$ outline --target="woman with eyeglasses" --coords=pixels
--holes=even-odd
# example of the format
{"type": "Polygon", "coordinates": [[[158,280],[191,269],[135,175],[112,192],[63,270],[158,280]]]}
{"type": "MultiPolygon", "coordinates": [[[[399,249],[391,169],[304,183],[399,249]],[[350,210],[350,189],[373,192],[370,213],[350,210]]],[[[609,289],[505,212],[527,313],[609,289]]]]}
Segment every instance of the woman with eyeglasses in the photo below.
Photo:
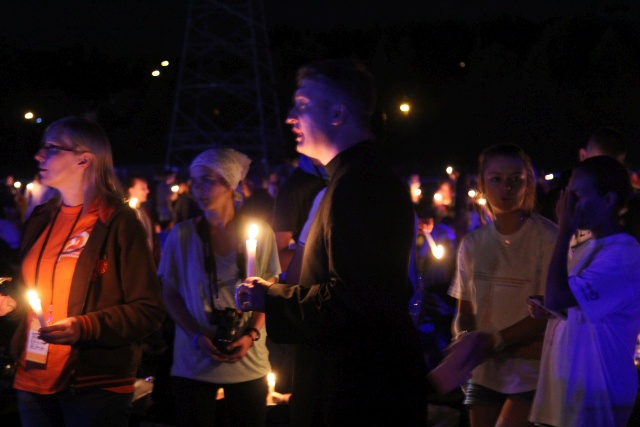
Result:
{"type": "Polygon", "coordinates": [[[12,341],[12,349],[17,361],[15,383],[22,426],[128,426],[137,370],[141,360],[142,339],[159,328],[164,317],[160,287],[142,226],[133,210],[124,204],[121,190],[114,172],[109,140],[100,125],[84,118],[68,117],[54,122],[45,131],[42,144],[35,156],[42,183],[59,190],[59,196],[36,208],[25,225],[21,251],[21,276],[7,296],[0,297],[0,315],[21,319],[12,341]],[[27,300],[27,290],[36,292],[27,300]]]}

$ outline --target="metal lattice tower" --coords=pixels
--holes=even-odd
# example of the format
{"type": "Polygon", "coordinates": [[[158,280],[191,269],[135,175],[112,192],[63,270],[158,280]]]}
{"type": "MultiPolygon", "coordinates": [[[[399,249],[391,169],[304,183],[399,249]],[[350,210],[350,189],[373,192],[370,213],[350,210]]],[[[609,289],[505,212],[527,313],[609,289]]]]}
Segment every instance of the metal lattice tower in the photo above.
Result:
{"type": "Polygon", "coordinates": [[[237,149],[268,166],[283,160],[282,120],[279,111],[264,11],[262,0],[191,0],[188,14],[170,130],[166,166],[186,166],[199,152],[214,146],[223,146],[237,149]]]}

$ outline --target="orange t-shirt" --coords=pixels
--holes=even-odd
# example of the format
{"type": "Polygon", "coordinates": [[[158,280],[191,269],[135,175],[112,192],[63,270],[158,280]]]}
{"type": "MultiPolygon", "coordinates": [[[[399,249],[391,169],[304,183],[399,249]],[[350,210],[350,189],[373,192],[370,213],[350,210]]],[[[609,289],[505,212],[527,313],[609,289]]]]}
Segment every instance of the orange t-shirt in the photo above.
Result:
{"type": "MultiPolygon", "coordinates": [[[[53,224],[47,227],[27,254],[22,263],[22,273],[27,287],[36,291],[41,301],[45,319],[52,323],[68,317],[68,304],[71,282],[78,258],[84,248],[98,217],[97,208],[81,215],[82,206],[71,207],[62,206],[53,224]],[[36,269],[39,273],[36,284],[36,269]]],[[[22,355],[18,363],[13,388],[40,394],[52,394],[65,389],[73,373],[70,361],[71,346],[50,344],[45,366],[26,361],[26,350],[22,355]]]]}

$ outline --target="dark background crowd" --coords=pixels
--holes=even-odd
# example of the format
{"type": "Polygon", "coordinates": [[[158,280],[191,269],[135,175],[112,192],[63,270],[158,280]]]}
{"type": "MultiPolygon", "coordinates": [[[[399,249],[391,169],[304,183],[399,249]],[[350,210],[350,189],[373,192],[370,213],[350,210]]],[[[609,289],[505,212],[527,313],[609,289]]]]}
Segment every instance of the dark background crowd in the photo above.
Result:
{"type": "MultiPolygon", "coordinates": [[[[522,146],[537,167],[537,211],[552,219],[559,190],[567,186],[568,174],[594,131],[610,125],[620,131],[626,146],[624,163],[630,171],[635,190],[640,189],[638,174],[638,119],[640,82],[637,71],[640,46],[637,35],[640,9],[630,2],[593,2],[552,10],[481,10],[470,4],[465,13],[441,7],[429,17],[414,13],[412,18],[390,14],[388,23],[378,14],[370,21],[354,17],[367,14],[358,9],[324,27],[316,24],[316,16],[266,10],[281,112],[289,109],[295,68],[311,59],[346,56],[359,58],[371,68],[379,87],[379,106],[373,118],[383,154],[407,183],[420,225],[416,243],[421,281],[409,310],[418,328],[428,367],[433,368],[442,360],[444,348],[451,342],[455,300],[447,294],[455,268],[456,252],[462,238],[489,218],[477,185],[476,162],[482,149],[496,142],[513,142],[522,146]],[[399,102],[410,102],[413,110],[405,115],[397,109],[399,102]]],[[[142,39],[146,48],[142,54],[123,38],[112,44],[71,38],[61,45],[23,39],[13,25],[1,25],[0,54],[4,65],[0,69],[0,97],[7,106],[0,114],[0,276],[14,276],[21,229],[34,207],[56,194],[38,182],[33,157],[46,124],[66,114],[88,112],[105,127],[113,145],[116,170],[126,192],[143,183],[148,190],[126,195],[142,213],[157,263],[167,234],[175,224],[201,214],[191,194],[187,167],[164,165],[170,119],[178,69],[172,66],[158,79],[149,78],[149,65],[165,58],[177,65],[186,12],[163,5],[148,30],[166,27],[155,44],[151,35],[142,39]],[[22,119],[23,112],[32,108],[42,112],[43,121],[22,119]]],[[[172,423],[171,400],[166,387],[173,326],[169,324],[146,340],[133,422],[172,423]]],[[[274,207],[279,193],[298,165],[292,136],[286,131],[284,156],[279,163],[269,165],[256,161],[239,188],[244,198],[239,208],[274,225],[274,207]]],[[[461,390],[432,398],[432,421],[441,418],[443,423],[466,423],[461,390]]],[[[44,7],[14,5],[18,22],[55,24],[44,7]]],[[[12,365],[3,363],[0,417],[15,414],[10,387],[12,365]]],[[[272,407],[270,422],[275,425],[287,423],[280,407],[272,407]]],[[[146,13],[147,1],[133,7],[133,17],[146,13]]],[[[277,390],[287,394],[286,381],[280,382],[277,390]]],[[[397,4],[395,9],[418,6],[397,4]]],[[[105,15],[119,11],[106,8],[105,15]]]]}

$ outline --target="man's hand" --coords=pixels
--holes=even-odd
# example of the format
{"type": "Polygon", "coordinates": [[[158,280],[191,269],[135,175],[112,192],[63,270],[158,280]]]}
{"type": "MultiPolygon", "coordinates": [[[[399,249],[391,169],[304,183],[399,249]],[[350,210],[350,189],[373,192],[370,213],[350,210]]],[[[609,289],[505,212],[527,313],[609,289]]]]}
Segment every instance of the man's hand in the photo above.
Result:
{"type": "Polygon", "coordinates": [[[236,290],[235,298],[237,307],[244,311],[254,311],[265,312],[265,303],[266,293],[272,283],[258,277],[248,277],[236,290]]]}
{"type": "Polygon", "coordinates": [[[51,344],[60,344],[73,345],[79,341],[81,334],[80,325],[76,317],[69,317],[61,320],[49,326],[42,328],[40,328],[39,333],[41,340],[51,344]]]}

